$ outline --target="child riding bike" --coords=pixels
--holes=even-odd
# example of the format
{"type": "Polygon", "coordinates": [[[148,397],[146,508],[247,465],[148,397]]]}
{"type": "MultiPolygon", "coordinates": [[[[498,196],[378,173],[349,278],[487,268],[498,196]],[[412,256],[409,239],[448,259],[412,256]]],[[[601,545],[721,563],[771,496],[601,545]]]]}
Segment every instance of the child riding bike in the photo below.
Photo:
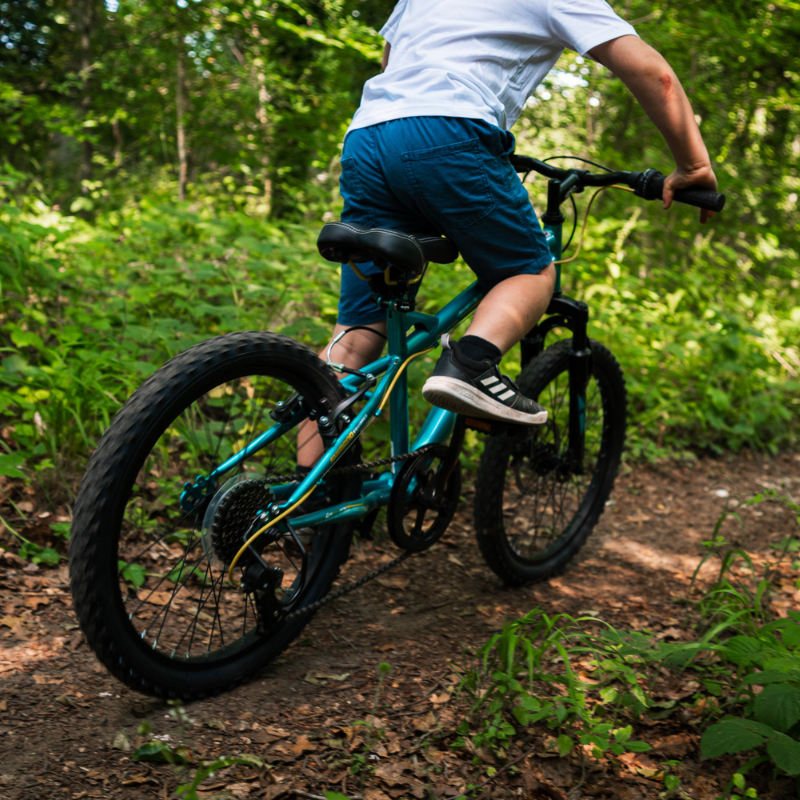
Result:
{"type": "MultiPolygon", "coordinates": [[[[539,321],[552,297],[556,275],[553,261],[527,192],[509,160],[516,142],[510,130],[528,98],[567,47],[604,65],[625,83],[662,134],[677,164],[663,185],[664,208],[669,208],[675,190],[692,186],[716,190],[717,182],[690,104],[678,78],[663,57],[639,38],[633,27],[618,16],[604,0],[478,0],[399,0],[381,33],[386,42],[381,73],[365,83],[361,104],[345,137],[340,187],[344,202],[341,222],[422,236],[445,235],[453,241],[486,292],[464,336],[457,342],[444,340],[442,354],[422,393],[431,404],[475,417],[532,425],[545,423],[548,411],[519,392],[515,384],[497,370],[501,357],[539,321]]],[[[331,341],[353,326],[361,326],[336,343],[335,360],[356,370],[380,357],[386,328],[384,311],[373,302],[371,286],[343,264],[338,318],[331,341]]],[[[298,453],[299,465],[313,465],[324,449],[319,435],[307,439],[298,453]]],[[[367,276],[381,270],[362,262],[358,271],[367,276]]],[[[703,210],[700,221],[705,222],[713,212],[703,210]]]]}

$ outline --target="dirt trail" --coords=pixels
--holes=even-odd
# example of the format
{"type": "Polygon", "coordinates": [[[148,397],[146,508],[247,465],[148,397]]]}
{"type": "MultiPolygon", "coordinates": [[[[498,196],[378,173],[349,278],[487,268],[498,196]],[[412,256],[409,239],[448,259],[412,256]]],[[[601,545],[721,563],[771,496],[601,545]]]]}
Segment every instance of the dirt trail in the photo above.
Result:
{"type": "MultiPolygon", "coordinates": [[[[66,568],[31,570],[8,554],[0,555],[0,798],[168,798],[185,777],[169,766],[132,762],[132,749],[145,740],[136,730],[147,719],[154,735],[172,744],[187,744],[196,759],[246,752],[264,756],[268,769],[230,768],[201,784],[205,796],[274,798],[320,795],[327,790],[379,800],[389,797],[453,797],[475,778],[470,754],[437,743],[434,734],[457,723],[462,709],[447,691],[459,678],[449,662],[462,662],[465,649],[481,645],[509,619],[538,606],[549,612],[593,612],[620,627],[675,631],[682,613],[679,602],[725,502],[774,487],[800,501],[800,455],[767,460],[746,454],[729,460],[701,460],[693,464],[639,469],[620,478],[607,510],[585,549],[564,575],[548,583],[516,590],[505,590],[481,560],[475,544],[469,505],[465,504],[441,543],[317,614],[294,646],[254,681],[223,696],[186,706],[189,721],[178,722],[170,706],[129,691],[106,673],[88,649],[71,613],[66,568]],[[372,714],[379,662],[391,664],[375,713],[386,732],[371,764],[375,769],[363,786],[349,771],[365,729],[352,724],[372,714]]],[[[683,759],[690,798],[715,798],[727,776],[700,762],[694,728],[679,736],[670,727],[655,727],[642,737],[658,745],[651,759],[632,761],[627,770],[600,765],[580,787],[580,774],[569,760],[530,755],[515,778],[507,773],[487,786],[487,797],[570,798],[590,797],[655,798],[664,787],[641,765],[669,758],[683,759]]],[[[775,502],[743,510],[744,530],[731,519],[724,524],[724,534],[755,554],[767,554],[769,544],[798,531],[791,514],[775,502]]],[[[396,554],[389,545],[368,542],[354,550],[342,576],[348,581],[396,554]]],[[[800,595],[786,592],[774,601],[778,612],[800,607],[800,595]]],[[[762,796],[780,798],[785,786],[777,782],[762,796]]]]}

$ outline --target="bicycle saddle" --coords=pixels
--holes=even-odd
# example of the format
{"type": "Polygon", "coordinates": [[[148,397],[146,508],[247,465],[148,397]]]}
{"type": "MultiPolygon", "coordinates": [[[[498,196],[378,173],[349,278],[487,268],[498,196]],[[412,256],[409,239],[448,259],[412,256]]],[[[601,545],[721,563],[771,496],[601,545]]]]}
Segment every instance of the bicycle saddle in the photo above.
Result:
{"type": "Polygon", "coordinates": [[[420,274],[427,262],[442,263],[451,263],[458,257],[458,249],[451,239],[435,236],[416,236],[382,228],[370,228],[352,223],[332,222],[323,226],[317,241],[318,250],[325,260],[341,263],[372,261],[379,267],[393,266],[405,272],[420,274]]]}

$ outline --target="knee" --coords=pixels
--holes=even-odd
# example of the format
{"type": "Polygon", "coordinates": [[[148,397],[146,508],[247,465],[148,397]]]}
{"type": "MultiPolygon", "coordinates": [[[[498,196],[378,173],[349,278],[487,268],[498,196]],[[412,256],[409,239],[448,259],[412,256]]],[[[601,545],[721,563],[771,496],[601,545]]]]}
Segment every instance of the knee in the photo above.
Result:
{"type": "Polygon", "coordinates": [[[538,273],[543,282],[543,286],[551,296],[555,288],[556,278],[556,271],[555,262],[553,261],[538,273]]]}

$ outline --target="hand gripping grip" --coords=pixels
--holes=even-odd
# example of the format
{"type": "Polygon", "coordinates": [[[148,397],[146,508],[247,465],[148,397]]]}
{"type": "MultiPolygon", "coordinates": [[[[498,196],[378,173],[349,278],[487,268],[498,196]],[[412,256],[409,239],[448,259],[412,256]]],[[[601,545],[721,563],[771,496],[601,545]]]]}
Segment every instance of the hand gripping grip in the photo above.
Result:
{"type": "MultiPolygon", "coordinates": [[[[699,188],[688,188],[677,190],[674,194],[674,200],[683,203],[716,212],[722,211],[726,200],[725,195],[711,190],[699,188]]],[[[648,200],[662,199],[665,176],[657,170],[649,169],[642,173],[631,173],[631,179],[629,184],[634,190],[635,194],[648,200]]]]}

